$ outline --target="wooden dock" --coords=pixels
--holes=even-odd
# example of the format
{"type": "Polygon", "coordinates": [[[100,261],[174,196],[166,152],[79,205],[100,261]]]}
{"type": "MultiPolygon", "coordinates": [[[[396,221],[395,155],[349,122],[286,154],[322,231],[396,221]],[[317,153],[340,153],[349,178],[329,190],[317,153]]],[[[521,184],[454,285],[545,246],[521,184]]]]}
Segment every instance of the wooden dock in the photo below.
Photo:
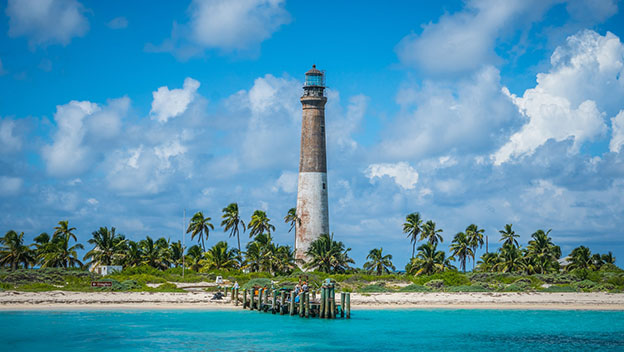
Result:
{"type": "Polygon", "coordinates": [[[296,295],[294,290],[283,289],[255,288],[242,290],[242,301],[239,297],[239,289],[235,288],[224,288],[226,295],[230,290],[231,299],[237,307],[241,303],[242,308],[275,314],[297,316],[304,318],[313,318],[332,319],[343,318],[350,319],[351,312],[350,307],[350,293],[346,292],[340,292],[340,302],[336,302],[336,294],[334,284],[325,284],[320,289],[306,292],[302,292],[296,295]]]}

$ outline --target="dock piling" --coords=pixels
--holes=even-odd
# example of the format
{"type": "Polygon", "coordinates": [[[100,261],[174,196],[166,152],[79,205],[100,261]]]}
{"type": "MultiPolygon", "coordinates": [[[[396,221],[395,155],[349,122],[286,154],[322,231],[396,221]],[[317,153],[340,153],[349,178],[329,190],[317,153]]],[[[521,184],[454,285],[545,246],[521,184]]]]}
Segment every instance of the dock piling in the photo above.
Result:
{"type": "Polygon", "coordinates": [[[245,309],[247,305],[247,289],[243,289],[243,309],[245,309]]]}
{"type": "Polygon", "coordinates": [[[286,293],[285,291],[281,291],[280,296],[280,315],[284,315],[285,311],[286,293]]]}
{"type": "Polygon", "coordinates": [[[343,318],[345,313],[345,300],[346,294],[345,292],[341,292],[340,308],[340,314],[341,318],[343,318]]]}
{"type": "Polygon", "coordinates": [[[295,314],[295,296],[294,291],[291,291],[290,296],[289,314],[291,315],[291,316],[295,314]]]}
{"type": "Polygon", "coordinates": [[[259,289],[258,300],[258,311],[262,312],[263,300],[264,289],[262,288],[259,289]]]}
{"type": "Polygon", "coordinates": [[[304,295],[305,313],[306,314],[304,314],[306,318],[309,318],[310,314],[310,294],[309,292],[305,292],[304,295]]]}
{"type": "Polygon", "coordinates": [[[346,309],[346,318],[349,319],[350,319],[350,294],[348,291],[346,294],[346,301],[345,305],[346,309]]]}

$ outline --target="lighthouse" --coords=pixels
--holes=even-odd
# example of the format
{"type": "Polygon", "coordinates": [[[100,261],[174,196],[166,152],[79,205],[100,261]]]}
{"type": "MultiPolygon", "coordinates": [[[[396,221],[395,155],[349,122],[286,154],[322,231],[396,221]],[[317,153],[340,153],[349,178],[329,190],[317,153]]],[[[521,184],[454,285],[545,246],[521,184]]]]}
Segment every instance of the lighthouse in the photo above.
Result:
{"type": "Polygon", "coordinates": [[[325,84],[325,74],[314,66],[305,75],[305,82],[303,88],[303,95],[300,100],[302,104],[302,119],[301,142],[297,200],[296,210],[298,219],[296,223],[295,256],[300,265],[309,261],[310,258],[306,255],[311,243],[317,239],[322,234],[329,233],[328,197],[325,126],[325,107],[327,100],[324,94],[325,84]]]}

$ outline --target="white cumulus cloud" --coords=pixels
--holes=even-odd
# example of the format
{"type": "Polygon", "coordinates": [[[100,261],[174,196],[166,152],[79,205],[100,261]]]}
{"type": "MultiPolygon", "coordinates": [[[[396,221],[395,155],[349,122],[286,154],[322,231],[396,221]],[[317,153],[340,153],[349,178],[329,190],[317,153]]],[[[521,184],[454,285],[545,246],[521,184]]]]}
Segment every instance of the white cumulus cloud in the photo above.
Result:
{"type": "Polygon", "coordinates": [[[532,154],[539,147],[551,139],[556,141],[573,140],[573,152],[577,151],[582,143],[593,140],[605,133],[607,129],[603,116],[620,110],[624,105],[621,98],[624,94],[624,48],[618,37],[610,33],[602,36],[595,32],[586,30],[568,38],[565,45],[558,47],[551,57],[551,72],[537,74],[537,87],[526,90],[521,98],[504,90],[528,121],[520,130],[512,135],[507,143],[492,155],[495,164],[499,165],[514,158],[532,154]]]}
{"type": "Polygon", "coordinates": [[[22,145],[22,139],[17,135],[15,130],[16,126],[16,121],[6,118],[2,118],[4,119],[0,119],[0,153],[6,153],[14,151],[20,150],[22,145]]]}
{"type": "Polygon", "coordinates": [[[612,137],[609,146],[610,152],[619,152],[624,144],[624,110],[621,110],[615,117],[611,119],[612,129],[612,137]]]}
{"type": "Polygon", "coordinates": [[[419,177],[418,172],[406,162],[399,162],[397,163],[386,163],[372,164],[366,169],[365,174],[370,180],[372,183],[375,178],[381,178],[385,176],[393,178],[395,183],[404,189],[414,189],[419,177]]]}
{"type": "Polygon", "coordinates": [[[201,83],[189,77],[186,78],[182,89],[174,89],[170,90],[167,86],[160,87],[157,91],[153,92],[153,100],[150,113],[151,118],[163,123],[170,119],[178,116],[185,112],[190,104],[194,99],[196,95],[196,92],[201,83]]]}
{"type": "Polygon", "coordinates": [[[67,104],[58,106],[54,118],[57,128],[53,138],[53,143],[42,148],[42,156],[46,163],[46,169],[50,175],[64,177],[78,174],[88,169],[92,162],[93,154],[104,152],[103,148],[93,149],[92,144],[109,140],[118,135],[121,129],[121,118],[128,110],[130,102],[128,97],[110,100],[107,106],[103,106],[87,101],[72,101],[67,104]]]}
{"type": "Polygon", "coordinates": [[[280,176],[275,183],[273,190],[276,191],[280,190],[287,193],[294,193],[297,191],[298,181],[298,174],[293,172],[284,171],[280,176]]]}
{"type": "Polygon", "coordinates": [[[75,0],[9,0],[6,13],[9,18],[9,29],[8,33],[10,37],[19,37],[24,36],[28,38],[31,47],[39,45],[59,44],[68,45],[73,37],[80,37],[86,34],[89,28],[89,24],[87,19],[84,15],[86,10],[81,3],[75,0]]]}

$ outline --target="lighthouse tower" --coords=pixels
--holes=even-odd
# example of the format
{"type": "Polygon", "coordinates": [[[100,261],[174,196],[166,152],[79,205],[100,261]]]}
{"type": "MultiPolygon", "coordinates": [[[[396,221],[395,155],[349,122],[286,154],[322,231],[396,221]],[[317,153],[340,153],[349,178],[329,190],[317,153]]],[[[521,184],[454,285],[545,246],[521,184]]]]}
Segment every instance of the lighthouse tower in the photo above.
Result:
{"type": "Polygon", "coordinates": [[[304,93],[300,100],[303,110],[302,123],[300,161],[298,183],[297,206],[297,216],[300,220],[296,222],[295,257],[306,263],[309,259],[306,253],[311,243],[321,235],[329,232],[328,197],[326,153],[325,124],[325,105],[328,99],[324,96],[325,82],[324,72],[318,70],[314,64],[312,69],[305,73],[304,93]]]}

